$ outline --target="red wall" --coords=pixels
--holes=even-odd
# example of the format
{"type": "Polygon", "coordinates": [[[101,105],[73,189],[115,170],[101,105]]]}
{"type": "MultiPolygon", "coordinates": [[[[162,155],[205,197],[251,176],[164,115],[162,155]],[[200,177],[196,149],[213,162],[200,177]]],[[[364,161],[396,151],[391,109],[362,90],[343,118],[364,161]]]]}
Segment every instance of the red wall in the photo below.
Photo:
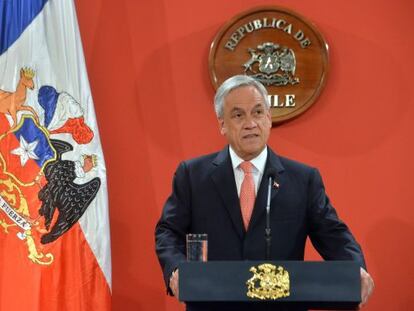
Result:
{"type": "MultiPolygon", "coordinates": [[[[325,90],[312,108],[299,118],[273,129],[269,144],[280,153],[321,168],[328,192],[340,215],[350,226],[364,248],[369,270],[376,282],[376,290],[366,310],[412,310],[414,305],[412,290],[414,286],[413,186],[414,166],[413,130],[414,104],[413,94],[414,50],[414,2],[407,0],[353,0],[274,1],[212,0],[207,1],[179,0],[126,1],[80,0],[76,2],[85,55],[105,154],[109,183],[113,265],[113,310],[183,310],[183,306],[166,296],[158,263],[154,253],[154,227],[165,199],[170,191],[171,178],[179,160],[218,150],[225,142],[219,133],[212,105],[213,90],[208,75],[208,55],[210,43],[220,27],[233,16],[256,5],[279,4],[295,10],[314,22],[327,39],[330,47],[330,74],[325,90]]],[[[308,251],[307,258],[317,258],[313,251],[308,251]]]]}

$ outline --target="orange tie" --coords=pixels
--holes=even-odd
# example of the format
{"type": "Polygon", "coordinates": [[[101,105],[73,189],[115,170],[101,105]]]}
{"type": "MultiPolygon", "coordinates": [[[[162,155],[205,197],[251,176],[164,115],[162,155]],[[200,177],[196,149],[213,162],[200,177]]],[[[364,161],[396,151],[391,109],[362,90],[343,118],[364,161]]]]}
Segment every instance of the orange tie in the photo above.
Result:
{"type": "Polygon", "coordinates": [[[255,199],[255,186],[252,171],[253,166],[252,166],[251,162],[245,161],[238,166],[244,171],[244,177],[243,181],[241,185],[240,198],[240,203],[242,216],[244,225],[246,230],[247,230],[250,220],[254,205],[255,199]]]}

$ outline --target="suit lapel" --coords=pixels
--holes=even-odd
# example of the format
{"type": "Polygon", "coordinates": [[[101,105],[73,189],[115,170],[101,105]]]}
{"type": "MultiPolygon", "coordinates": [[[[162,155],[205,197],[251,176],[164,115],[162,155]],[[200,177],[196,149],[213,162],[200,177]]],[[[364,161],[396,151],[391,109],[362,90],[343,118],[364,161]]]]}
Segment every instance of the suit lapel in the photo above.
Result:
{"type": "Polygon", "coordinates": [[[227,211],[231,219],[236,231],[242,240],[244,234],[244,230],[239,200],[236,187],[234,173],[231,160],[228,149],[227,145],[218,155],[213,162],[214,167],[211,176],[212,179],[227,211]]]}
{"type": "Polygon", "coordinates": [[[254,227],[260,218],[260,217],[264,216],[267,203],[268,182],[269,176],[268,177],[269,170],[273,169],[277,172],[271,189],[271,203],[275,198],[279,191],[279,187],[281,187],[283,183],[283,173],[284,169],[282,165],[278,156],[268,147],[268,155],[263,175],[257,194],[253,211],[248,230],[254,227]],[[276,186],[274,182],[276,182],[278,186],[276,186]]]}

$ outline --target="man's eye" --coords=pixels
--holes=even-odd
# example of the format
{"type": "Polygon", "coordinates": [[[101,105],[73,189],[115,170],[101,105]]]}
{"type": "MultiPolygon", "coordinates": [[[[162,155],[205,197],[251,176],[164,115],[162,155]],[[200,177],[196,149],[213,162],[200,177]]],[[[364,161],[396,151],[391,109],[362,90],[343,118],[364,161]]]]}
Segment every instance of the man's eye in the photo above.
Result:
{"type": "Polygon", "coordinates": [[[241,118],[242,116],[242,114],[240,113],[234,113],[233,116],[233,118],[241,118]]]}

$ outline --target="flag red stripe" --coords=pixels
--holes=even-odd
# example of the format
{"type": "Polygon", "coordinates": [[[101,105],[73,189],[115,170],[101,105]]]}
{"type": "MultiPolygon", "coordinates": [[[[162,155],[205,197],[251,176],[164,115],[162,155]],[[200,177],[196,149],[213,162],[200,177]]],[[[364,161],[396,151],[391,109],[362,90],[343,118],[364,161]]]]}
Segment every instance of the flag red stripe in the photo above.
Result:
{"type": "Polygon", "coordinates": [[[18,239],[16,235],[17,229],[9,228],[9,234],[5,233],[0,226],[0,241],[2,253],[0,257],[0,263],[2,270],[0,277],[0,291],[2,295],[0,302],[0,310],[60,311],[110,311],[111,297],[109,287],[92,251],[88,244],[77,222],[69,231],[51,245],[42,246],[44,252],[52,252],[55,256],[53,264],[48,266],[42,266],[31,262],[28,258],[28,252],[25,242],[18,239]]]}

